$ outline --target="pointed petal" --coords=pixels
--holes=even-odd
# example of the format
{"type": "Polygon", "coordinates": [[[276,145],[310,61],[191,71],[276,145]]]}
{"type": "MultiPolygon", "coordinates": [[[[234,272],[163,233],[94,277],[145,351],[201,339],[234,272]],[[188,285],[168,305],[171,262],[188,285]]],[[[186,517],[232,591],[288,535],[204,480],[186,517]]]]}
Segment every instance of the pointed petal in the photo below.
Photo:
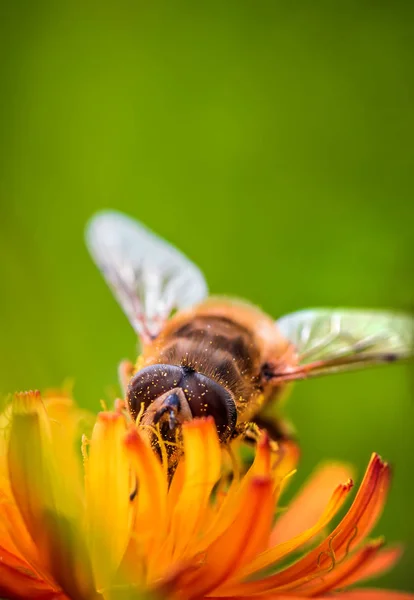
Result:
{"type": "MultiPolygon", "coordinates": [[[[389,590],[365,589],[358,589],[350,591],[342,591],[335,594],[331,594],[320,596],[315,596],[312,600],[334,600],[338,597],[338,600],[414,600],[414,594],[389,590]]],[[[266,593],[256,597],[261,600],[303,600],[303,596],[289,595],[274,593],[266,593]]],[[[245,600],[246,596],[228,595],[230,596],[225,596],[226,600],[245,600]]],[[[224,596],[220,595],[208,596],[208,600],[223,600],[224,596]]]]}
{"type": "Polygon", "coordinates": [[[363,580],[381,576],[387,572],[398,562],[402,555],[403,551],[400,546],[393,546],[395,547],[386,548],[378,553],[368,565],[361,569],[358,575],[358,582],[363,580]]]}
{"type": "Polygon", "coordinates": [[[124,442],[127,429],[125,420],[122,414],[113,412],[103,412],[98,415],[92,434],[89,446],[89,454],[85,465],[86,477],[85,481],[86,493],[89,544],[94,572],[99,588],[108,588],[126,550],[130,535],[131,511],[130,493],[131,489],[130,472],[130,464],[124,442]]]}
{"type": "MultiPolygon", "coordinates": [[[[337,596],[342,600],[414,600],[414,594],[389,590],[371,589],[354,589],[356,590],[342,592],[337,596]]],[[[313,600],[320,600],[323,598],[328,598],[328,596],[319,596],[313,600]]],[[[288,599],[292,600],[292,598],[288,599]]]]}
{"type": "Polygon", "coordinates": [[[290,504],[288,510],[278,518],[272,532],[269,545],[271,547],[289,540],[297,536],[314,525],[321,516],[332,492],[340,481],[346,481],[352,478],[352,469],[346,465],[336,464],[329,464],[319,467],[317,470],[290,504]]]}
{"type": "MultiPolygon", "coordinates": [[[[296,471],[300,456],[300,449],[298,444],[292,440],[283,440],[278,443],[278,458],[275,467],[277,478],[280,482],[281,491],[283,491],[291,480],[291,477],[296,471]]],[[[340,479],[336,481],[342,480],[340,479]]]]}
{"type": "Polygon", "coordinates": [[[239,504],[234,510],[234,520],[227,530],[213,542],[203,555],[201,567],[196,573],[183,576],[178,586],[181,593],[189,600],[203,597],[233,576],[237,570],[241,568],[253,558],[266,544],[273,515],[274,502],[273,483],[270,478],[257,478],[251,480],[243,495],[239,504]]]}
{"type": "Polygon", "coordinates": [[[369,543],[355,553],[343,562],[336,566],[328,572],[324,574],[317,575],[316,580],[310,583],[308,577],[305,578],[305,583],[294,588],[294,592],[309,596],[321,595],[339,588],[347,588],[364,579],[382,574],[392,566],[401,555],[400,548],[394,548],[382,550],[383,540],[377,540],[369,543]]]}
{"type": "Polygon", "coordinates": [[[145,562],[157,552],[160,544],[166,537],[166,507],[168,482],[167,475],[155,453],[136,429],[132,429],[128,434],[125,440],[125,446],[135,478],[134,485],[137,490],[137,494],[132,503],[134,508],[131,538],[124,559],[124,566],[132,581],[138,581],[141,577],[145,562]],[[136,564],[141,560],[141,564],[136,564]]]}
{"type": "Polygon", "coordinates": [[[242,576],[246,577],[254,573],[266,568],[282,559],[302,546],[306,543],[326,527],[326,526],[338,512],[342,506],[353,485],[352,480],[337,487],[332,496],[319,520],[311,527],[307,530],[294,538],[267,550],[260,555],[243,571],[242,576]]]}
{"type": "Polygon", "coordinates": [[[283,470],[283,475],[274,477],[274,460],[279,461],[280,457],[273,449],[267,435],[263,435],[259,441],[254,461],[251,467],[242,479],[235,478],[231,484],[229,489],[215,510],[213,510],[210,518],[197,547],[198,552],[203,552],[219,537],[224,533],[234,520],[234,513],[235,509],[243,500],[247,490],[250,488],[252,481],[260,477],[266,477],[272,480],[275,493],[274,506],[276,503],[276,494],[279,490],[278,486],[285,473],[283,470]]]}
{"type": "Polygon", "coordinates": [[[326,541],[320,544],[310,552],[292,565],[275,574],[257,581],[246,583],[237,588],[237,593],[245,593],[274,592],[288,585],[294,587],[295,582],[301,582],[305,577],[322,572],[326,572],[345,557],[350,551],[352,546],[356,546],[370,531],[382,509],[389,484],[390,475],[388,466],[383,462],[378,455],[373,455],[364,478],[354,502],[348,512],[326,541]]]}
{"type": "Polygon", "coordinates": [[[303,583],[296,582],[293,587],[289,585],[280,591],[287,591],[291,590],[295,593],[300,593],[307,596],[317,596],[322,595],[340,588],[347,588],[355,582],[359,580],[361,571],[372,563],[383,544],[382,540],[368,544],[356,552],[345,561],[332,567],[324,573],[316,573],[314,580],[309,581],[309,577],[305,577],[303,583]]]}
{"type": "Polygon", "coordinates": [[[172,514],[171,523],[171,538],[175,546],[173,553],[173,561],[183,555],[189,545],[192,541],[209,506],[210,497],[213,489],[220,476],[221,462],[221,450],[214,421],[210,418],[205,419],[196,419],[186,423],[183,427],[184,457],[184,481],[175,507],[172,514]]]}

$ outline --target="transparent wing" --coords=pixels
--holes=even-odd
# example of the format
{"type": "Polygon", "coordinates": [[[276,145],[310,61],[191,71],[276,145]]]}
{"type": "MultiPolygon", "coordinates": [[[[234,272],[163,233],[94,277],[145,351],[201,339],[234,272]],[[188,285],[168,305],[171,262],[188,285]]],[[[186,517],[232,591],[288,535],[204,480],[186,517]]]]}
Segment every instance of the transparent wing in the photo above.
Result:
{"type": "Polygon", "coordinates": [[[351,369],[367,365],[406,359],[413,356],[414,338],[414,318],[409,315],[388,312],[345,309],[317,309],[296,312],[283,317],[276,322],[281,334],[294,344],[298,355],[299,365],[280,375],[284,379],[292,379],[351,369]]]}
{"type": "Polygon", "coordinates": [[[86,242],[92,256],[135,330],[145,342],[157,336],[165,321],[173,310],[188,307],[202,300],[207,294],[207,286],[201,271],[178,250],[157,236],[141,224],[125,215],[114,211],[106,211],[95,214],[86,228],[86,242]]]}

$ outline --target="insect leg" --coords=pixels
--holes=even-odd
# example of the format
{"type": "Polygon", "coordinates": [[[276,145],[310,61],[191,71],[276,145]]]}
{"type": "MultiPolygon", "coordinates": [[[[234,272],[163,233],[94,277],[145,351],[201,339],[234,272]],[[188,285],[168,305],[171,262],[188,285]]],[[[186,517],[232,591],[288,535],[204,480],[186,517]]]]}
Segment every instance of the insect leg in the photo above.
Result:
{"type": "Polygon", "coordinates": [[[259,430],[265,430],[271,439],[276,442],[283,441],[295,441],[296,439],[295,431],[289,421],[278,416],[270,416],[259,414],[254,417],[254,423],[259,430]]]}

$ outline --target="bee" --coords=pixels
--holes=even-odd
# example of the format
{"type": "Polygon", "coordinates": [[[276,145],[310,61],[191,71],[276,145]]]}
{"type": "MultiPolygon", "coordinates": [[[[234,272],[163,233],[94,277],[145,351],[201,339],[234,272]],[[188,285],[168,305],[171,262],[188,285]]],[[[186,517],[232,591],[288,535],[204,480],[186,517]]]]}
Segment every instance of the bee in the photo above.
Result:
{"type": "Polygon", "coordinates": [[[92,256],[141,341],[141,354],[136,366],[123,361],[120,370],[130,416],[144,427],[158,430],[164,440],[173,441],[184,422],[200,417],[213,416],[220,441],[224,444],[239,436],[249,437],[256,427],[265,428],[275,441],[290,435],[284,422],[273,417],[273,411],[286,387],[296,380],[409,358],[413,354],[414,320],[410,315],[351,309],[312,309],[292,313],[275,320],[257,307],[243,301],[222,297],[209,297],[206,282],[199,268],[175,248],[136,221],[118,212],[106,211],[94,216],[86,229],[86,241],[92,256]]]}

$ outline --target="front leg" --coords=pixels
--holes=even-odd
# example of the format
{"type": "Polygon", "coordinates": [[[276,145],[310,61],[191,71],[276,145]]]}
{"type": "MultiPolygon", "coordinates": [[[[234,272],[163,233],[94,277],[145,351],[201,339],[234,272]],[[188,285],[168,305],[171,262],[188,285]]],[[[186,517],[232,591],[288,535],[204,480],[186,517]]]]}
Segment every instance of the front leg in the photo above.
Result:
{"type": "Polygon", "coordinates": [[[249,444],[256,444],[260,437],[260,429],[255,423],[251,422],[248,422],[237,425],[230,439],[238,439],[249,444]]]}
{"type": "Polygon", "coordinates": [[[296,442],[296,432],[292,424],[287,419],[264,412],[254,416],[254,425],[260,430],[265,430],[268,434],[270,438],[276,442],[291,441],[296,442]]]}
{"type": "Polygon", "coordinates": [[[259,427],[258,423],[252,422],[247,422],[237,426],[233,434],[232,439],[238,439],[240,442],[245,443],[250,446],[256,446],[262,437],[267,434],[271,447],[275,450],[277,450],[277,444],[268,433],[266,429],[259,427]]]}

